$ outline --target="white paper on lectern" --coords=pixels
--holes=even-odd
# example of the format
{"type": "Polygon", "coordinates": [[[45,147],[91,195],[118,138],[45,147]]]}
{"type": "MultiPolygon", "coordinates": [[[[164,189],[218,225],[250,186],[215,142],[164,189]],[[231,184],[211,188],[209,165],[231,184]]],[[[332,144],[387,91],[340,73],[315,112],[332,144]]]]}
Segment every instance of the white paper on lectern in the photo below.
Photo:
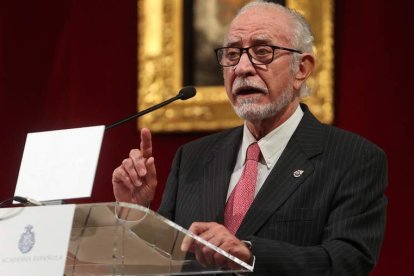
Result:
{"type": "Polygon", "coordinates": [[[43,201],[67,199],[89,197],[91,193],[103,137],[104,130],[104,126],[88,127],[32,133],[27,135],[24,151],[15,192],[15,196],[29,197],[39,201],[43,201]]]}
{"type": "Polygon", "coordinates": [[[63,205],[17,208],[4,208],[0,209],[0,275],[14,276],[27,275],[39,276],[48,275],[63,275],[64,270],[75,208],[75,205],[63,205]]]}

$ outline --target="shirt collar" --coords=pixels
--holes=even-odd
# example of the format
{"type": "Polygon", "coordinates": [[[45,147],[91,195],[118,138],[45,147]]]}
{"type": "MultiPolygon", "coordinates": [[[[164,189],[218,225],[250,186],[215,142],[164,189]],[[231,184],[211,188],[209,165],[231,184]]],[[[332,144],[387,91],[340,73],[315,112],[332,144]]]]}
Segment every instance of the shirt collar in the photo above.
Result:
{"type": "MultiPolygon", "coordinates": [[[[269,169],[273,166],[279,152],[283,150],[286,146],[291,137],[299,124],[304,114],[299,104],[294,113],[281,125],[273,130],[265,136],[258,141],[257,141],[261,151],[262,155],[261,161],[264,161],[269,169]]],[[[248,146],[256,141],[256,140],[249,130],[245,122],[244,124],[242,146],[241,145],[242,160],[242,164],[245,164],[246,153],[248,146]]]]}

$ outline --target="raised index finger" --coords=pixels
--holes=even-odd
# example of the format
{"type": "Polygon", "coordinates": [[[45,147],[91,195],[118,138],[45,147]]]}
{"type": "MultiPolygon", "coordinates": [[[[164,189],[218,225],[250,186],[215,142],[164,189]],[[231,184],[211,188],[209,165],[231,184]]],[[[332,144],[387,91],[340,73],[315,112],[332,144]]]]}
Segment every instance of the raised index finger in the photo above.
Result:
{"type": "Polygon", "coordinates": [[[141,140],[140,147],[142,154],[144,158],[148,158],[152,156],[152,142],[151,133],[149,129],[145,128],[144,127],[141,131],[141,140]]]}

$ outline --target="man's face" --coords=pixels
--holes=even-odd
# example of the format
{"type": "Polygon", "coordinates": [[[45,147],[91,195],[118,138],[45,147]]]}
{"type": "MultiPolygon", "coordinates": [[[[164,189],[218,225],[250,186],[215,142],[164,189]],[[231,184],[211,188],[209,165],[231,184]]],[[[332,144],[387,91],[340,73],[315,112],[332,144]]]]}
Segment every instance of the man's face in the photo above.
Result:
{"type": "MultiPolygon", "coordinates": [[[[229,98],[237,114],[242,118],[248,121],[253,121],[262,120],[277,115],[286,106],[294,103],[294,90],[293,83],[294,79],[292,71],[292,53],[287,51],[282,51],[276,50],[274,59],[270,64],[264,65],[253,65],[244,51],[238,64],[232,67],[225,67],[223,71],[225,87],[229,98]]],[[[242,14],[233,21],[228,33],[225,46],[244,47],[248,47],[256,45],[274,45],[291,48],[292,28],[286,15],[281,11],[274,9],[266,9],[262,7],[254,7],[242,14]]]]}

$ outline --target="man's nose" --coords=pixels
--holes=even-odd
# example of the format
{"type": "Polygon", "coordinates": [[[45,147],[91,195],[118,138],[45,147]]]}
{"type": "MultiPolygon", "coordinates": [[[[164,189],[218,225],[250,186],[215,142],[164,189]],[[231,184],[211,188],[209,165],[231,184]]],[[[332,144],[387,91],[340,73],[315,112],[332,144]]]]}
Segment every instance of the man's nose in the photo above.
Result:
{"type": "Polygon", "coordinates": [[[246,75],[250,74],[250,75],[255,73],[255,68],[250,59],[247,52],[245,51],[243,51],[240,58],[239,62],[235,67],[235,74],[238,75],[246,75]]]}

